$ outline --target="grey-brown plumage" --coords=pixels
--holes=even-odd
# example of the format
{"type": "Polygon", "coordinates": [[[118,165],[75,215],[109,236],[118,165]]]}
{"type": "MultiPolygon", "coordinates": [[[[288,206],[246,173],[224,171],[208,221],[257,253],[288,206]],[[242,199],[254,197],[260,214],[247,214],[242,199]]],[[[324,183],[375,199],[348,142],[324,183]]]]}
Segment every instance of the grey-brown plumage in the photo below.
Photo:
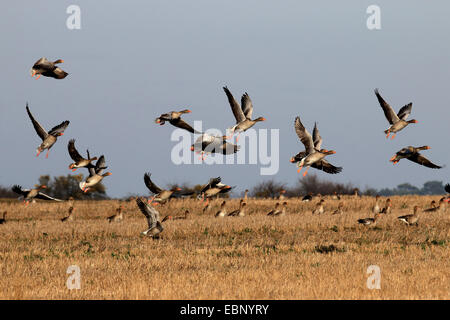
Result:
{"type": "MultiPolygon", "coordinates": [[[[71,139],[68,143],[68,151],[70,156],[74,162],[75,163],[73,163],[69,165],[69,169],[73,169],[71,170],[74,171],[78,168],[86,167],[90,165],[94,161],[98,159],[97,157],[86,159],[80,155],[80,154],[75,147],[75,139],[71,139]]],[[[87,153],[89,152],[88,150],[87,153]]]]}
{"type": "Polygon", "coordinates": [[[411,225],[413,224],[418,225],[418,221],[419,217],[418,215],[419,211],[419,207],[415,205],[414,209],[414,213],[412,214],[401,216],[398,217],[398,221],[399,220],[407,224],[407,225],[411,225]]]}
{"type": "Polygon", "coordinates": [[[191,113],[191,111],[187,109],[180,111],[173,111],[163,114],[161,114],[158,118],[154,119],[157,124],[164,125],[167,120],[171,125],[186,130],[192,133],[201,133],[195,129],[181,118],[182,114],[191,113]]]}
{"type": "Polygon", "coordinates": [[[442,166],[439,166],[433,163],[422,155],[421,155],[419,151],[423,150],[427,150],[431,148],[429,146],[425,146],[419,147],[408,146],[408,147],[403,148],[394,155],[390,160],[394,164],[398,163],[401,159],[406,159],[424,166],[429,168],[438,169],[442,168],[442,166]]]}
{"type": "Polygon", "coordinates": [[[404,106],[399,110],[398,114],[396,114],[390,105],[383,99],[379,93],[378,89],[375,89],[375,93],[379,103],[384,113],[386,118],[391,126],[383,132],[387,135],[386,138],[389,138],[390,133],[394,133],[391,139],[393,139],[396,133],[405,128],[408,124],[412,123],[416,123],[418,122],[415,120],[406,121],[411,112],[412,108],[412,102],[404,106]]]}
{"type": "Polygon", "coordinates": [[[150,202],[160,203],[164,203],[170,198],[173,193],[177,191],[181,191],[181,188],[175,186],[170,189],[171,190],[166,190],[159,187],[151,180],[151,174],[149,173],[145,173],[144,176],[144,182],[147,188],[154,194],[155,194],[152,198],[150,202]]]}
{"type": "Polygon", "coordinates": [[[58,137],[63,135],[65,130],[71,122],[67,120],[58,125],[53,127],[48,133],[33,116],[31,113],[27,102],[26,106],[26,110],[29,117],[38,136],[42,139],[42,143],[37,149],[37,157],[43,150],[47,149],[46,159],[48,156],[48,152],[56,142],[58,137]]]}
{"type": "Polygon", "coordinates": [[[137,198],[136,201],[137,205],[141,212],[146,217],[148,225],[148,229],[142,232],[143,235],[149,236],[153,238],[159,238],[161,233],[164,229],[161,222],[159,212],[155,208],[148,204],[140,198],[137,198]]]}
{"type": "Polygon", "coordinates": [[[36,199],[61,202],[62,200],[48,196],[40,191],[41,189],[45,189],[47,187],[44,185],[40,185],[39,187],[32,189],[24,189],[20,186],[19,185],[15,185],[12,187],[12,191],[20,195],[23,199],[26,204],[28,204],[35,199],[36,199]]]}
{"type": "Polygon", "coordinates": [[[40,77],[40,75],[57,79],[63,79],[69,74],[57,66],[55,65],[65,62],[61,59],[52,62],[47,59],[48,58],[43,57],[36,61],[32,68],[31,67],[30,73],[32,77],[36,75],[37,75],[36,80],[40,77]]]}

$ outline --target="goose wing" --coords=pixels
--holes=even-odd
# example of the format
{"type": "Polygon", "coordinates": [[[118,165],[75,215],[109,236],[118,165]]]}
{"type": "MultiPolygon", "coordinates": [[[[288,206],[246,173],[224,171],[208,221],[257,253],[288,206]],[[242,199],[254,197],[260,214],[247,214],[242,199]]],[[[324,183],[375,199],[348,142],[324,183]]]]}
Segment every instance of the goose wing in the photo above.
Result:
{"type": "Polygon", "coordinates": [[[64,121],[58,125],[54,127],[50,130],[48,134],[53,135],[59,134],[64,132],[68,126],[70,122],[71,121],[65,120],[67,121],[64,121]]]}
{"type": "Polygon", "coordinates": [[[176,127],[186,130],[192,133],[196,133],[199,134],[202,132],[199,132],[186,122],[180,118],[174,118],[176,119],[169,120],[170,124],[171,124],[176,127]]]}
{"type": "Polygon", "coordinates": [[[217,184],[221,182],[221,178],[220,176],[216,178],[211,178],[207,184],[201,189],[201,193],[205,192],[205,191],[214,187],[216,187],[217,184]]]}
{"type": "Polygon", "coordinates": [[[70,139],[68,143],[68,151],[70,156],[73,160],[77,162],[84,159],[79,153],[76,149],[75,146],[75,139],[70,139]]]}
{"type": "Polygon", "coordinates": [[[397,115],[399,119],[403,120],[407,121],[406,120],[410,114],[412,110],[412,103],[410,103],[402,107],[399,111],[397,115]]]}
{"type": "Polygon", "coordinates": [[[227,87],[223,87],[223,91],[224,90],[226,94],[230,105],[234,116],[236,120],[236,123],[239,123],[245,120],[247,118],[246,117],[243,111],[239,105],[236,101],[231,93],[228,89],[227,87]]]}
{"type": "Polygon", "coordinates": [[[450,184],[446,184],[445,187],[445,191],[448,193],[450,193],[450,184]]]}
{"type": "Polygon", "coordinates": [[[241,105],[242,111],[245,117],[250,120],[252,119],[253,107],[252,102],[247,92],[245,92],[241,99],[241,105]]]}
{"type": "Polygon", "coordinates": [[[309,154],[313,152],[314,150],[314,145],[313,140],[311,135],[306,129],[301,122],[299,117],[297,116],[295,119],[295,130],[299,138],[304,145],[306,150],[306,153],[309,154]]]}
{"type": "Polygon", "coordinates": [[[378,89],[375,89],[375,93],[379,102],[379,103],[383,110],[386,118],[391,125],[399,121],[399,118],[390,105],[383,99],[379,93],[378,89]]]}
{"type": "Polygon", "coordinates": [[[343,168],[341,167],[337,167],[329,163],[327,160],[323,159],[311,165],[311,167],[318,169],[330,174],[336,174],[341,172],[343,168]]]}
{"type": "Polygon", "coordinates": [[[409,160],[429,168],[438,169],[442,168],[443,167],[434,164],[429,160],[417,152],[418,153],[415,153],[411,156],[407,158],[409,160]]]}
{"type": "Polygon", "coordinates": [[[42,57],[34,63],[33,68],[34,69],[44,69],[51,70],[55,67],[53,63],[48,60],[47,58],[43,57],[42,57]]]}
{"type": "Polygon", "coordinates": [[[31,121],[35,130],[40,138],[43,140],[48,136],[48,134],[47,132],[33,116],[30,111],[27,102],[26,106],[26,110],[31,121]]]}
{"type": "Polygon", "coordinates": [[[38,192],[38,193],[35,198],[43,200],[44,200],[59,201],[57,202],[64,201],[56,198],[51,197],[41,192],[38,192]]]}
{"type": "Polygon", "coordinates": [[[107,168],[104,155],[101,155],[99,159],[97,161],[94,170],[95,174],[101,175],[103,172],[103,170],[107,168]]]}
{"type": "Polygon", "coordinates": [[[317,123],[316,122],[313,131],[313,137],[314,147],[318,150],[322,149],[321,148],[322,142],[322,137],[320,135],[319,131],[317,127],[317,123]]]}
{"type": "Polygon", "coordinates": [[[160,215],[158,211],[152,206],[148,205],[149,204],[145,202],[140,198],[136,198],[136,202],[141,212],[147,219],[149,229],[156,227],[158,222],[160,221],[160,215]]]}
{"type": "Polygon", "coordinates": [[[19,185],[15,185],[12,187],[12,191],[16,193],[25,197],[27,195],[30,190],[31,189],[21,189],[23,188],[19,185]]]}
{"type": "Polygon", "coordinates": [[[150,177],[151,177],[151,174],[149,173],[145,173],[144,176],[144,180],[145,184],[150,191],[155,194],[158,194],[163,191],[162,189],[157,186],[157,185],[153,183],[150,177]]]}

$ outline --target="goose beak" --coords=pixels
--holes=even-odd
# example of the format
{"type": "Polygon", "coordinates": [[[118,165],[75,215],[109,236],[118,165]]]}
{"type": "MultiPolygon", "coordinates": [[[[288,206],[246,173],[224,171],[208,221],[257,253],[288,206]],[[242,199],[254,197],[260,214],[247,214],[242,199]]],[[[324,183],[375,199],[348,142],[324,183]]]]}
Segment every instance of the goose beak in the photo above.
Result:
{"type": "Polygon", "coordinates": [[[155,123],[160,123],[161,121],[159,118],[155,120],[155,123]]]}
{"type": "Polygon", "coordinates": [[[429,146],[426,146],[426,150],[431,149],[429,146]]]}
{"type": "Polygon", "coordinates": [[[190,110],[186,110],[186,113],[191,113],[193,111],[190,110]]]}
{"type": "Polygon", "coordinates": [[[63,133],[58,134],[61,136],[65,134],[63,133]]]}
{"type": "Polygon", "coordinates": [[[190,150],[193,151],[194,151],[194,146],[191,146],[190,150]]]}
{"type": "Polygon", "coordinates": [[[392,161],[393,162],[396,157],[396,155],[395,155],[391,157],[389,161],[392,161]]]}

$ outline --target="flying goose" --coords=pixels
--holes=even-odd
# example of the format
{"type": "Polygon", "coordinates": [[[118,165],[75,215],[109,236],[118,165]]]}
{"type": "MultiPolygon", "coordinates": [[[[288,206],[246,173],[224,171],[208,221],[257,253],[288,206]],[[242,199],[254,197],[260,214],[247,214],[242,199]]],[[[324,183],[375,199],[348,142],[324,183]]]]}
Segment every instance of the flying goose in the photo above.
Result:
{"type": "MultiPolygon", "coordinates": [[[[252,102],[249,96],[245,91],[241,99],[241,104],[240,106],[226,86],[222,88],[226,94],[234,116],[236,120],[236,125],[228,129],[230,130],[231,136],[237,132],[238,133],[244,132],[255,125],[258,122],[267,120],[263,117],[259,117],[253,120],[252,119],[253,107],[252,102]]],[[[239,135],[237,136],[236,142],[238,141],[239,135]]]]}
{"type": "Polygon", "coordinates": [[[332,150],[321,149],[322,139],[318,133],[318,129],[315,138],[316,140],[314,141],[312,136],[306,129],[301,122],[298,116],[295,119],[295,130],[299,138],[304,145],[306,150],[305,150],[303,155],[301,152],[291,159],[291,162],[297,162],[297,166],[300,168],[296,171],[299,173],[303,167],[306,167],[306,171],[302,175],[306,176],[309,167],[313,166],[313,167],[324,171],[331,174],[340,172],[343,168],[338,168],[333,166],[327,162],[324,158],[328,155],[335,154],[336,152],[332,150]]]}
{"type": "Polygon", "coordinates": [[[323,204],[325,201],[326,200],[322,199],[315,205],[314,211],[313,209],[312,214],[322,214],[324,213],[324,209],[323,204]]]}
{"type": "MultiPolygon", "coordinates": [[[[73,163],[69,165],[69,169],[72,169],[72,171],[76,171],[78,167],[79,168],[86,167],[90,165],[92,161],[99,160],[97,159],[99,158],[95,157],[88,159],[83,158],[79,153],[75,147],[75,139],[71,139],[68,143],[68,151],[70,156],[74,162],[75,163],[73,163]]],[[[89,153],[89,151],[86,152],[89,153]]]]}
{"type": "Polygon", "coordinates": [[[219,194],[223,194],[228,192],[232,190],[232,187],[228,185],[221,183],[221,177],[216,177],[218,178],[211,178],[208,183],[201,189],[200,194],[203,200],[204,200],[205,197],[208,204],[209,202],[209,198],[210,198],[219,194]]]}
{"type": "Polygon", "coordinates": [[[359,219],[356,221],[360,224],[367,225],[374,225],[376,224],[379,217],[381,216],[380,213],[374,215],[374,218],[367,218],[359,219]]]}
{"type": "Polygon", "coordinates": [[[179,128],[184,129],[192,133],[199,133],[199,132],[193,129],[192,126],[183,120],[181,118],[182,115],[187,113],[191,113],[191,111],[187,109],[180,111],[173,111],[163,114],[162,114],[157,118],[155,119],[155,123],[162,125],[164,125],[166,121],[167,121],[174,126],[179,128]]]}
{"type": "Polygon", "coordinates": [[[64,222],[73,221],[73,214],[74,208],[72,205],[68,210],[68,216],[65,217],[61,219],[61,222],[64,222]]]}
{"type": "Polygon", "coordinates": [[[415,224],[417,227],[418,223],[418,218],[419,208],[420,207],[416,206],[414,208],[414,213],[412,214],[401,216],[400,215],[397,219],[409,225],[415,224]]]}
{"type": "Polygon", "coordinates": [[[5,224],[6,222],[7,211],[4,211],[3,214],[3,218],[0,219],[0,224],[5,224]]]}
{"type": "Polygon", "coordinates": [[[150,236],[157,239],[161,233],[164,229],[161,223],[160,216],[159,212],[152,206],[148,204],[140,198],[137,198],[136,201],[137,205],[142,213],[147,219],[148,225],[148,229],[140,233],[144,235],[150,236]]]}
{"type": "Polygon", "coordinates": [[[123,220],[123,208],[121,204],[116,210],[117,213],[113,215],[108,217],[107,219],[109,223],[115,222],[119,222],[123,220]]]}
{"type": "Polygon", "coordinates": [[[56,142],[58,136],[62,136],[65,130],[71,122],[67,120],[58,125],[54,127],[48,132],[37,122],[33,116],[30,111],[27,102],[26,106],[26,110],[35,130],[40,138],[41,138],[43,142],[41,144],[37,149],[37,157],[43,150],[47,149],[46,159],[48,155],[50,149],[56,142]]]}
{"type": "MultiPolygon", "coordinates": [[[[110,176],[113,173],[109,172],[103,173],[103,171],[107,168],[105,165],[105,158],[103,154],[97,161],[95,165],[95,166],[91,164],[87,166],[87,167],[89,171],[89,176],[86,180],[79,183],[79,186],[82,191],[86,193],[90,188],[102,181],[104,177],[110,176]]],[[[89,154],[88,152],[88,159],[90,159],[89,154]]]]}
{"type": "Polygon", "coordinates": [[[383,99],[379,93],[378,89],[375,89],[375,93],[380,105],[384,112],[386,118],[391,126],[386,130],[384,131],[387,139],[392,132],[393,134],[391,141],[397,135],[395,134],[405,128],[408,124],[413,123],[417,123],[417,120],[412,120],[406,121],[411,112],[412,108],[412,102],[404,106],[399,110],[398,114],[395,113],[391,106],[383,99]]]}
{"type": "Polygon", "coordinates": [[[226,206],[226,201],[223,201],[220,207],[220,209],[215,215],[216,218],[219,217],[223,218],[224,217],[228,214],[227,213],[225,206],[226,206]]]}
{"type": "Polygon", "coordinates": [[[14,185],[12,188],[12,191],[20,195],[21,195],[26,206],[27,205],[34,199],[48,200],[55,201],[62,201],[62,200],[51,197],[41,192],[40,190],[47,188],[45,185],[41,185],[36,188],[32,189],[22,189],[22,187],[18,185],[14,185]]]}
{"type": "Polygon", "coordinates": [[[241,199],[239,207],[239,209],[233,211],[228,214],[228,216],[238,216],[242,217],[245,216],[245,207],[247,204],[241,199]]]}
{"type": "Polygon", "coordinates": [[[417,148],[410,146],[403,148],[394,155],[390,160],[394,164],[398,163],[401,159],[407,159],[411,161],[419,164],[429,168],[438,169],[442,168],[442,167],[434,164],[426,158],[419,153],[419,151],[423,150],[427,150],[431,148],[428,146],[417,147],[417,148]]]}
{"type": "Polygon", "coordinates": [[[217,153],[225,155],[233,154],[239,151],[240,147],[237,145],[226,141],[227,136],[216,136],[205,133],[202,133],[191,146],[191,150],[201,155],[201,159],[204,160],[205,158],[205,154],[213,153],[217,153]]]}
{"type": "Polygon", "coordinates": [[[69,74],[55,65],[65,62],[61,59],[59,59],[53,62],[50,62],[47,58],[43,57],[36,61],[30,71],[31,76],[33,77],[37,74],[36,81],[42,75],[47,77],[51,77],[57,79],[63,79],[69,74]]]}
{"type": "Polygon", "coordinates": [[[181,188],[174,186],[169,190],[166,190],[159,187],[155,184],[153,182],[151,179],[151,174],[149,173],[145,173],[144,176],[144,181],[146,186],[154,195],[147,201],[150,203],[154,203],[155,206],[158,202],[162,204],[166,202],[170,198],[173,193],[177,191],[181,191],[181,188]]]}

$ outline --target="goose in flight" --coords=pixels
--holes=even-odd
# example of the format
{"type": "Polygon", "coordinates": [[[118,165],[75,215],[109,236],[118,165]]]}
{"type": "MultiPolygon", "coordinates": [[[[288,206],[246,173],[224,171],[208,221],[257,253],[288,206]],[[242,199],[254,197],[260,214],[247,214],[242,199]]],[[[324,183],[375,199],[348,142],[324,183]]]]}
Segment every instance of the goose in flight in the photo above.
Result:
{"type": "Polygon", "coordinates": [[[148,201],[150,203],[154,203],[155,206],[158,203],[164,203],[171,197],[173,193],[177,191],[181,191],[181,188],[175,186],[169,190],[165,190],[159,187],[155,184],[153,182],[150,177],[151,177],[151,173],[145,173],[144,176],[144,182],[147,187],[154,195],[148,201]]]}
{"type": "MultiPolygon", "coordinates": [[[[98,160],[97,156],[92,158],[87,159],[83,158],[79,153],[75,147],[75,139],[71,139],[68,144],[68,151],[70,156],[74,162],[75,163],[73,163],[69,165],[69,169],[72,169],[72,171],[76,171],[78,167],[79,168],[90,166],[92,161],[98,160]]],[[[89,151],[86,152],[89,154],[89,151]]]]}
{"type": "Polygon", "coordinates": [[[196,140],[192,146],[191,144],[191,151],[198,153],[196,154],[201,154],[201,159],[204,160],[205,158],[205,154],[212,153],[217,153],[225,155],[233,154],[239,151],[239,146],[235,144],[226,141],[227,137],[225,136],[216,136],[206,133],[202,133],[196,140]]]}
{"type": "Polygon", "coordinates": [[[211,178],[208,183],[201,189],[200,194],[203,200],[204,200],[205,196],[207,200],[207,203],[209,203],[209,198],[210,198],[219,194],[223,194],[228,192],[232,190],[232,187],[228,185],[221,183],[221,177],[216,177],[218,178],[211,178]]]}
{"type": "Polygon", "coordinates": [[[71,122],[67,120],[58,125],[54,127],[48,132],[37,122],[33,116],[30,111],[27,102],[26,110],[36,132],[43,142],[41,144],[37,149],[37,157],[43,150],[47,149],[46,159],[48,155],[50,149],[56,142],[58,137],[63,135],[65,130],[71,122]]]}
{"type": "MultiPolygon", "coordinates": [[[[227,87],[222,87],[226,94],[234,116],[236,120],[236,125],[228,129],[233,136],[236,132],[239,133],[244,132],[255,125],[258,122],[267,120],[263,117],[259,117],[253,120],[252,121],[253,107],[252,102],[249,96],[245,91],[241,99],[241,105],[236,101],[231,93],[227,87]]],[[[238,143],[239,134],[236,140],[238,143]]]]}
{"type": "Polygon", "coordinates": [[[182,115],[187,113],[191,113],[191,111],[187,109],[180,111],[173,111],[163,114],[162,114],[157,118],[155,119],[155,123],[162,125],[164,125],[166,121],[167,121],[174,126],[179,128],[184,129],[192,133],[199,133],[199,132],[193,129],[192,126],[183,120],[181,118],[182,115]]]}
{"type": "MultiPolygon", "coordinates": [[[[103,173],[104,170],[108,168],[105,165],[105,158],[103,154],[97,161],[95,166],[91,164],[87,166],[87,167],[89,171],[89,176],[86,180],[79,183],[79,186],[82,191],[86,193],[90,188],[102,181],[104,177],[110,176],[113,173],[109,172],[103,173]]],[[[90,159],[89,154],[88,152],[88,159],[90,159]]]]}
{"type": "MultiPolygon", "coordinates": [[[[324,158],[328,155],[335,154],[336,152],[332,150],[320,149],[321,145],[321,138],[317,131],[316,137],[317,139],[315,144],[311,135],[306,129],[301,122],[298,116],[295,119],[295,130],[300,140],[305,146],[305,155],[297,164],[298,168],[299,167],[298,171],[299,173],[304,166],[306,169],[302,176],[306,176],[309,167],[315,164],[320,167],[328,167],[327,171],[336,171],[337,168],[330,165],[324,158]]],[[[326,173],[325,169],[323,169],[326,173]]]]}
{"type": "Polygon", "coordinates": [[[412,214],[401,216],[400,215],[397,219],[407,224],[408,226],[414,224],[417,226],[418,224],[418,218],[419,208],[420,207],[416,206],[414,208],[414,213],[412,214]]]}
{"type": "Polygon", "coordinates": [[[12,191],[20,195],[26,205],[27,205],[32,201],[35,199],[48,200],[61,202],[62,200],[51,197],[41,192],[40,190],[47,188],[45,185],[41,185],[36,188],[32,189],[22,189],[22,187],[18,185],[15,185],[12,187],[12,191]]]}
{"type": "Polygon", "coordinates": [[[383,132],[386,134],[387,139],[392,132],[393,134],[391,140],[395,137],[397,132],[401,131],[403,129],[409,124],[419,122],[415,119],[407,121],[407,119],[411,112],[412,108],[412,102],[402,107],[396,115],[394,111],[390,105],[383,99],[379,93],[378,89],[375,89],[375,94],[379,102],[379,103],[383,110],[386,118],[391,126],[383,132]]]}
{"type": "Polygon", "coordinates": [[[137,205],[141,212],[146,217],[148,224],[148,229],[142,232],[141,234],[149,236],[156,239],[159,238],[160,234],[164,229],[161,222],[159,212],[152,206],[151,206],[140,198],[138,197],[136,200],[137,205]]]}
{"type": "Polygon", "coordinates": [[[403,148],[394,155],[390,160],[394,164],[398,163],[401,159],[407,159],[411,161],[419,164],[429,168],[438,169],[442,168],[442,167],[435,164],[434,164],[426,158],[425,157],[421,155],[419,151],[423,150],[427,150],[431,148],[428,146],[417,147],[417,148],[410,146],[403,148]]]}
{"type": "Polygon", "coordinates": [[[55,65],[58,64],[65,62],[61,59],[59,59],[53,62],[49,61],[47,58],[43,57],[38,60],[33,66],[30,71],[31,76],[33,77],[37,74],[36,81],[42,75],[47,77],[51,77],[57,79],[63,79],[69,74],[60,68],[55,65]]]}
{"type": "MultiPolygon", "coordinates": [[[[322,159],[310,165],[312,167],[330,174],[336,174],[342,172],[342,167],[337,167],[331,164],[325,159],[322,159]]],[[[314,144],[314,149],[321,151],[322,138],[317,127],[317,123],[315,123],[312,139],[314,144]]],[[[300,151],[296,156],[291,157],[290,162],[293,163],[298,163],[302,161],[307,155],[307,151],[300,151]]],[[[297,119],[295,125],[296,132],[300,139],[301,140],[300,136],[297,129],[297,119]]],[[[303,133],[300,135],[303,136],[303,133]]],[[[297,171],[300,172],[300,169],[297,171]]]]}

